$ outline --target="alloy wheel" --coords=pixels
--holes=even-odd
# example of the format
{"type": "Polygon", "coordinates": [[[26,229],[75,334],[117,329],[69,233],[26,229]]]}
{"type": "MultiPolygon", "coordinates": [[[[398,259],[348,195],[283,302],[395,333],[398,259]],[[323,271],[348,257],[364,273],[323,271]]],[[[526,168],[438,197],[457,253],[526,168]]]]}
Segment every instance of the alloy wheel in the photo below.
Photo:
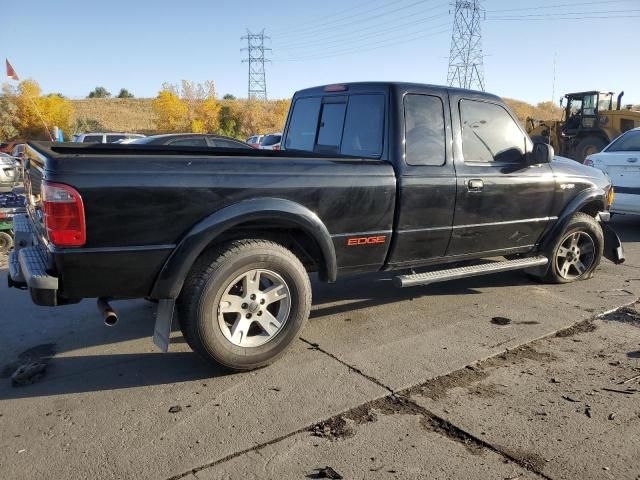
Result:
{"type": "Polygon", "coordinates": [[[555,260],[557,273],[563,278],[569,280],[574,280],[581,276],[591,268],[595,259],[595,243],[592,237],[588,233],[581,231],[568,234],[562,241],[556,253],[555,260]]]}
{"type": "Polygon", "coordinates": [[[291,293],[288,285],[280,275],[270,270],[262,269],[253,269],[239,275],[227,285],[217,307],[217,315],[219,327],[227,340],[234,345],[240,347],[258,347],[272,340],[282,331],[289,317],[291,306],[291,293]]]}

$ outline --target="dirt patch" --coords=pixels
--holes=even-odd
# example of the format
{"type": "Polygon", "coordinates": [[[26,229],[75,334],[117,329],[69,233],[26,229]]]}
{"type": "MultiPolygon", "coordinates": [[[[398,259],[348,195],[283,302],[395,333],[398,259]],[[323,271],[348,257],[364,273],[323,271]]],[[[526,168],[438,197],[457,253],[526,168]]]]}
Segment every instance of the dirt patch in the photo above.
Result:
{"type": "Polygon", "coordinates": [[[498,446],[497,448],[501,451],[505,452],[511,457],[518,460],[521,465],[538,472],[542,470],[546,463],[546,460],[542,457],[534,453],[524,451],[517,449],[511,448],[507,448],[498,446]]]}
{"type": "Polygon", "coordinates": [[[409,390],[408,395],[418,394],[436,400],[443,398],[450,389],[457,388],[465,388],[488,377],[487,373],[478,368],[473,368],[465,367],[465,368],[455,371],[450,374],[432,379],[424,383],[409,390]]]}
{"type": "Polygon", "coordinates": [[[636,303],[627,307],[623,307],[602,317],[602,320],[620,322],[632,325],[640,328],[640,303],[636,303]]]}
{"type": "Polygon", "coordinates": [[[489,398],[503,394],[494,384],[474,385],[488,377],[488,370],[508,365],[523,363],[528,360],[540,363],[551,363],[558,358],[549,352],[540,352],[529,346],[523,346],[488,359],[473,366],[468,366],[444,376],[432,379],[405,392],[409,396],[417,394],[434,400],[438,400],[446,396],[447,392],[454,388],[467,388],[470,393],[489,398]]]}
{"type": "Polygon", "coordinates": [[[597,327],[592,320],[586,320],[568,328],[558,331],[555,336],[557,337],[564,338],[574,336],[579,334],[588,333],[595,331],[597,327]]]}
{"type": "Polygon", "coordinates": [[[340,415],[326,420],[312,426],[310,430],[312,435],[318,437],[327,439],[332,441],[340,439],[348,438],[354,435],[355,433],[354,429],[347,425],[347,422],[344,415],[340,415]]]}

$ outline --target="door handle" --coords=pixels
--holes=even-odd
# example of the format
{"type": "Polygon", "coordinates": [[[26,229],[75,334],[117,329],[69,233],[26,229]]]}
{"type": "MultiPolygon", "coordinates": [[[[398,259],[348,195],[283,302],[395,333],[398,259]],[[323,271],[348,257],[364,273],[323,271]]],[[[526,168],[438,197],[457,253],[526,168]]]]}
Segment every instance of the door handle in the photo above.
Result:
{"type": "Polygon", "coordinates": [[[467,186],[469,191],[482,191],[484,186],[483,180],[479,179],[471,179],[467,181],[467,186]]]}

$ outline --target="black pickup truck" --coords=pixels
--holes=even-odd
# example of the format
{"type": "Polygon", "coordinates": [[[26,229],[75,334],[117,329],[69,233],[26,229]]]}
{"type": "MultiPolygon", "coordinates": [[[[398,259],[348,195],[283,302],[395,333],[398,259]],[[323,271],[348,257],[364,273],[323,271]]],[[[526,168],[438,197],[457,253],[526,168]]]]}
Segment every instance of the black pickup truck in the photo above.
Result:
{"type": "Polygon", "coordinates": [[[339,276],[398,269],[397,286],[404,287],[522,268],[546,281],[560,283],[591,278],[603,255],[617,264],[625,259],[618,236],[606,225],[613,196],[610,180],[598,170],[553,156],[551,146],[533,143],[500,98],[484,93],[435,86],[401,83],[351,83],[306,89],[294,95],[279,152],[136,145],[80,145],[31,143],[25,157],[28,215],[15,218],[16,247],[10,257],[10,286],[28,288],[35,303],[49,307],[96,297],[108,324],[116,321],[108,299],[148,298],[159,303],[153,341],[165,351],[174,315],[188,344],[204,357],[234,369],[252,369],[274,361],[297,336],[309,315],[312,295],[308,272],[317,272],[320,279],[333,283],[339,276]]]}

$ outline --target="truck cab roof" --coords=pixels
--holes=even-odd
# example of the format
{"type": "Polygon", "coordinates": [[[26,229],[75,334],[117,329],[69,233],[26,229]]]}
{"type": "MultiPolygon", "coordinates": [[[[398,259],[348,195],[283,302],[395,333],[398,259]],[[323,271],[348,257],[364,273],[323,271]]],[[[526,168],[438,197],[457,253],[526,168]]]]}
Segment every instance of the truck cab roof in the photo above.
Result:
{"type": "Polygon", "coordinates": [[[309,96],[321,94],[324,95],[330,94],[343,95],[356,92],[368,91],[372,91],[394,90],[401,93],[412,91],[426,90],[435,91],[439,91],[477,98],[481,97],[495,101],[501,101],[500,97],[485,92],[439,85],[405,82],[387,81],[382,82],[350,82],[330,84],[313,87],[297,91],[294,97],[309,96]]]}

